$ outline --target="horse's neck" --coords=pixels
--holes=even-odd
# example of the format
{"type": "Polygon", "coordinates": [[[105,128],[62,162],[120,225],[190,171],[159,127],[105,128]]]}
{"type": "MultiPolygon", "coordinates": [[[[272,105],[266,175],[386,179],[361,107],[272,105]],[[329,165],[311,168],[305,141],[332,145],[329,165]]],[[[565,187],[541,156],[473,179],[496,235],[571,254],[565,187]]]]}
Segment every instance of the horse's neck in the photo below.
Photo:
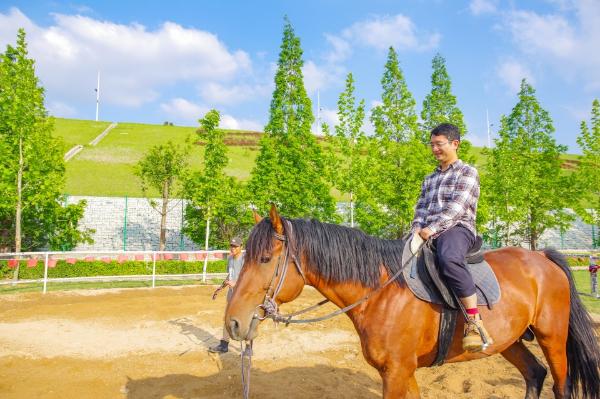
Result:
{"type": "MultiPolygon", "coordinates": [[[[341,283],[333,282],[327,282],[315,275],[308,274],[307,277],[307,283],[312,286],[318,291],[327,299],[337,306],[343,308],[352,304],[360,300],[373,291],[373,288],[366,287],[360,283],[352,282],[345,282],[341,283]]],[[[361,305],[347,312],[349,317],[356,322],[355,318],[360,318],[360,311],[361,305]]]]}

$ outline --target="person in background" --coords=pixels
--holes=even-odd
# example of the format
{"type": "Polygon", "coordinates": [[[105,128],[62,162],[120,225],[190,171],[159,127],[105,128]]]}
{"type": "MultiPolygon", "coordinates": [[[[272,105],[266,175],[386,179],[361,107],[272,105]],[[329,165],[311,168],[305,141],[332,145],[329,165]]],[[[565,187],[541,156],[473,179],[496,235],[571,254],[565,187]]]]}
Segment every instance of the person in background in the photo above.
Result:
{"type": "Polygon", "coordinates": [[[596,258],[591,254],[590,253],[589,260],[589,267],[588,269],[590,273],[591,289],[591,294],[597,298],[600,298],[600,294],[598,291],[598,285],[597,281],[598,271],[600,268],[600,264],[599,266],[595,260],[596,258]]]}
{"type": "MultiPolygon", "coordinates": [[[[241,239],[236,237],[230,241],[230,253],[227,259],[227,268],[228,274],[224,282],[222,287],[228,287],[227,298],[227,302],[229,302],[233,294],[233,289],[240,274],[244,261],[244,255],[242,252],[242,243],[241,239]]],[[[223,325],[223,332],[221,340],[219,344],[208,349],[211,353],[224,353],[228,352],[228,346],[230,338],[226,328],[223,325]]],[[[214,300],[221,287],[212,295],[214,300]]]]}

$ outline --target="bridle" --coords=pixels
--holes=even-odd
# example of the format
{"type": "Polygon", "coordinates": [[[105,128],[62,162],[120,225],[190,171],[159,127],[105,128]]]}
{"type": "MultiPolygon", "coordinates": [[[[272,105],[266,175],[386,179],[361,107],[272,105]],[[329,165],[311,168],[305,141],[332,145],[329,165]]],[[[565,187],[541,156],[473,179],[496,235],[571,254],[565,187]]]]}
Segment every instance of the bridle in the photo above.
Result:
{"type": "Polygon", "coordinates": [[[297,320],[291,319],[294,317],[312,310],[326,304],[329,300],[325,299],[318,303],[302,310],[287,314],[280,314],[278,308],[276,301],[277,296],[281,290],[286,277],[289,266],[290,257],[292,258],[299,273],[302,277],[306,286],[307,281],[298,256],[290,248],[294,246],[292,225],[290,221],[283,219],[282,220],[287,226],[287,236],[274,232],[273,234],[274,238],[282,242],[284,246],[284,251],[283,262],[281,262],[282,254],[279,255],[275,269],[264,298],[263,303],[257,306],[255,310],[262,309],[264,312],[264,316],[259,316],[257,312],[254,313],[252,321],[260,321],[270,318],[276,323],[281,322],[286,325],[308,323],[323,321],[344,313],[360,305],[370,299],[373,295],[386,287],[396,280],[402,273],[404,269],[420,251],[423,246],[428,244],[429,241],[423,242],[415,253],[411,255],[391,277],[384,283],[368,293],[353,303],[321,317],[297,320]],[[274,290],[273,286],[276,276],[281,276],[274,290]]]}
{"type": "MultiPolygon", "coordinates": [[[[297,312],[293,314],[283,315],[279,313],[278,307],[276,299],[283,287],[289,267],[289,262],[291,258],[300,276],[302,277],[304,286],[307,282],[306,277],[302,269],[299,258],[296,253],[291,253],[291,246],[293,245],[288,237],[292,237],[293,231],[292,224],[288,221],[284,219],[287,227],[288,236],[274,232],[273,237],[282,242],[284,249],[279,255],[276,266],[263,300],[263,303],[257,306],[256,310],[263,309],[264,316],[259,316],[258,312],[254,312],[253,319],[261,321],[270,318],[277,322],[284,322],[288,325],[291,321],[291,316],[303,313],[309,310],[305,310],[300,313],[297,312]],[[279,275],[279,280],[274,288],[275,280],[279,275]]],[[[324,303],[329,302],[326,300],[321,302],[324,303]]]]}

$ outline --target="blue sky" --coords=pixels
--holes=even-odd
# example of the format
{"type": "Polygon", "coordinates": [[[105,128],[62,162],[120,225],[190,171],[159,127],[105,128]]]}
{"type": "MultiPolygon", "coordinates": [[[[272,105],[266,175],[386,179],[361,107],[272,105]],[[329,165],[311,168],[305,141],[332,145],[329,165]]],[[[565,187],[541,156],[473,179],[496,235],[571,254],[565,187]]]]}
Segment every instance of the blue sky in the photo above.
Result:
{"type": "MultiPolygon", "coordinates": [[[[569,152],[580,152],[576,143],[580,122],[589,119],[592,102],[600,93],[600,0],[549,0],[527,1],[473,0],[338,1],[179,1],[77,2],[0,0],[0,47],[14,42],[18,27],[26,28],[31,55],[36,59],[37,73],[46,89],[46,104],[52,115],[85,119],[95,118],[95,92],[97,70],[101,75],[101,97],[100,116],[101,120],[158,123],[165,121],[192,126],[212,107],[222,112],[222,127],[261,130],[267,121],[284,15],[289,17],[303,46],[305,83],[316,112],[317,89],[320,93],[322,121],[334,124],[336,119],[336,103],[347,73],[353,72],[359,98],[364,98],[368,109],[377,104],[381,94],[380,82],[389,45],[397,50],[407,83],[417,102],[417,112],[430,88],[431,60],[438,51],[445,57],[459,105],[465,115],[469,138],[477,145],[487,144],[486,109],[494,132],[502,114],[508,114],[515,104],[519,81],[525,77],[535,87],[539,101],[553,118],[558,142],[569,146],[569,152]]],[[[367,132],[373,129],[365,122],[367,132]]]]}

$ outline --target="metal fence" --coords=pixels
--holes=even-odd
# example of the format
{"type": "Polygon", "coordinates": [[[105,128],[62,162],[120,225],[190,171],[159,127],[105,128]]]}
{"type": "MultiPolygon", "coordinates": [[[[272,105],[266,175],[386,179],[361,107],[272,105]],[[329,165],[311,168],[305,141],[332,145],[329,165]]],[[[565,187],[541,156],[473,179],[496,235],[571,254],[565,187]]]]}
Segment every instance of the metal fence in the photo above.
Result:
{"type": "Polygon", "coordinates": [[[201,278],[205,284],[207,277],[218,278],[224,278],[227,273],[207,273],[208,262],[225,259],[230,251],[224,250],[212,250],[210,251],[73,251],[63,252],[57,251],[10,253],[0,253],[0,260],[6,261],[9,268],[15,268],[19,262],[25,262],[27,267],[37,267],[41,261],[44,268],[43,278],[38,280],[10,280],[0,281],[0,285],[36,283],[43,282],[43,293],[47,293],[47,286],[49,282],[113,281],[136,281],[151,280],[154,289],[157,279],[168,279],[172,280],[201,278]],[[57,278],[48,278],[48,270],[55,267],[59,259],[71,264],[78,262],[89,262],[98,260],[108,263],[115,261],[121,263],[132,260],[150,262],[152,263],[152,275],[128,275],[57,278]],[[156,262],[174,260],[189,262],[203,262],[202,273],[157,275],[156,270],[156,262]]]}

